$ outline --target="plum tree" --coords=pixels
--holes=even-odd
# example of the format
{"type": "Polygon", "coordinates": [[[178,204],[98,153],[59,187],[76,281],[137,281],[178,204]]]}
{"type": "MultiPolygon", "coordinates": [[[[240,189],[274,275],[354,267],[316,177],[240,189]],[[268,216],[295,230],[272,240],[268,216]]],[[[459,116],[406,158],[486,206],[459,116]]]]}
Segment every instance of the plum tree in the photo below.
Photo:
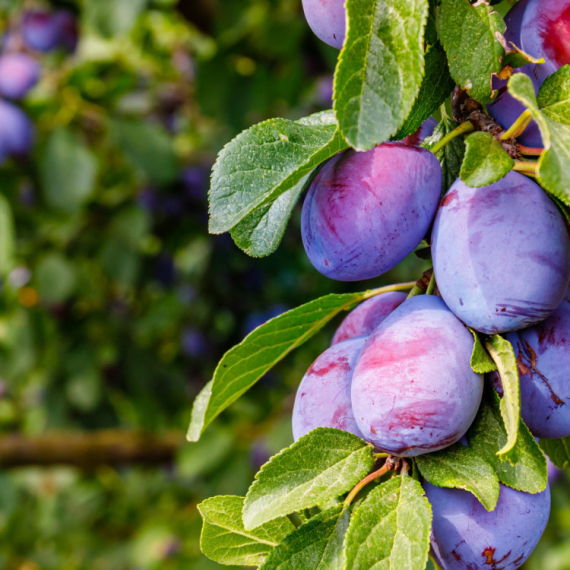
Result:
{"type": "Polygon", "coordinates": [[[534,436],[545,438],[561,438],[570,436],[570,291],[556,310],[549,318],[535,326],[518,332],[509,334],[506,338],[514,345],[520,377],[521,403],[521,415],[534,436]]]}
{"type": "Polygon", "coordinates": [[[366,339],[362,337],[341,342],[328,349],[314,362],[305,375],[298,389],[293,411],[293,432],[295,441],[317,427],[332,427],[353,433],[358,436],[362,437],[355,421],[351,406],[350,391],[354,367],[366,339]]]}
{"type": "Polygon", "coordinates": [[[550,488],[536,494],[526,493],[501,485],[499,500],[495,510],[489,513],[472,493],[463,490],[439,488],[424,481],[424,488],[433,510],[433,520],[431,549],[434,557],[441,570],[458,570],[482,568],[490,568],[505,570],[514,570],[524,563],[537,545],[545,529],[550,512],[550,488]]]}
{"type": "Polygon", "coordinates": [[[388,292],[369,299],[361,304],[351,312],[343,321],[333,336],[332,345],[336,344],[351,338],[370,335],[377,327],[390,314],[406,300],[407,296],[404,292],[388,292]]]}
{"type": "MultiPolygon", "coordinates": [[[[508,129],[526,109],[523,104],[510,95],[507,88],[508,80],[499,81],[495,78],[494,87],[499,91],[494,101],[487,106],[488,111],[503,128],[508,129]]],[[[520,0],[508,13],[504,20],[507,27],[504,37],[509,47],[511,43],[520,48],[522,44],[521,37],[521,29],[524,16],[529,0],[520,0]]],[[[541,147],[543,141],[537,124],[533,121],[518,138],[521,144],[531,147],[541,147]]],[[[527,74],[533,80],[537,92],[540,86],[538,79],[534,76],[535,64],[529,64],[516,71],[527,74]]]]}
{"type": "Polygon", "coordinates": [[[480,188],[471,188],[458,179],[452,186],[442,201],[434,224],[432,236],[432,253],[437,283],[443,299],[456,316],[472,328],[487,334],[512,331],[533,325],[545,319],[558,307],[566,292],[570,278],[570,238],[563,218],[557,207],[535,182],[516,172],[511,172],[496,183],[480,188]]]}
{"type": "Polygon", "coordinates": [[[39,80],[41,73],[41,67],[38,61],[26,54],[18,53],[10,53],[0,57],[0,94],[11,99],[22,99],[36,85],[39,80]]]}
{"type": "Polygon", "coordinates": [[[5,101],[0,101],[0,125],[2,125],[0,132],[0,155],[5,157],[9,155],[21,156],[28,153],[33,143],[34,137],[34,127],[30,120],[24,112],[16,106],[5,101]]]}
{"type": "Polygon", "coordinates": [[[304,203],[302,215],[302,238],[308,257],[317,270],[330,278],[342,281],[354,281],[376,277],[391,269],[413,251],[427,233],[437,209],[442,183],[441,166],[433,154],[424,149],[399,143],[386,143],[367,152],[346,151],[336,156],[327,163],[313,181],[304,203]]]}
{"type": "Polygon", "coordinates": [[[471,369],[469,362],[473,347],[473,337],[439,298],[432,296],[417,296],[408,300],[392,313],[374,332],[366,342],[355,368],[351,391],[352,405],[357,424],[364,437],[382,451],[400,456],[415,456],[438,450],[457,442],[466,432],[476,415],[483,394],[483,379],[471,369]]]}
{"type": "Polygon", "coordinates": [[[346,19],[345,0],[303,0],[303,7],[306,19],[313,32],[324,42],[338,49],[342,49],[346,33],[346,19]]]}
{"type": "Polygon", "coordinates": [[[539,83],[543,82],[546,77],[558,70],[563,65],[570,64],[570,0],[529,0],[525,11],[520,33],[523,50],[535,57],[541,57],[545,59],[545,64],[537,64],[533,66],[533,72],[539,83]]]}

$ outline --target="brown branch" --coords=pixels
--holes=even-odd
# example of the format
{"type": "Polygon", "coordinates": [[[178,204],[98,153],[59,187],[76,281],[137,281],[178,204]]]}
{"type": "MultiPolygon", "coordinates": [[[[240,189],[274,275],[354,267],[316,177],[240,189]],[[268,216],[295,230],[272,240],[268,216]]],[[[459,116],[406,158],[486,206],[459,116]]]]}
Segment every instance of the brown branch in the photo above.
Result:
{"type": "Polygon", "coordinates": [[[505,140],[501,140],[501,136],[506,132],[495,120],[484,112],[482,107],[477,101],[470,97],[468,93],[457,86],[452,95],[453,117],[456,122],[460,124],[466,121],[470,121],[475,126],[475,130],[485,132],[492,134],[501,145],[504,150],[514,159],[520,159],[521,155],[516,139],[512,138],[505,140]]]}
{"type": "Polygon", "coordinates": [[[75,466],[85,470],[91,470],[104,465],[120,465],[133,464],[154,465],[167,463],[173,460],[176,453],[185,440],[183,432],[170,432],[160,435],[132,431],[107,430],[94,432],[51,432],[32,438],[17,434],[10,434],[0,437],[0,463],[1,467],[68,465],[75,466]]]}

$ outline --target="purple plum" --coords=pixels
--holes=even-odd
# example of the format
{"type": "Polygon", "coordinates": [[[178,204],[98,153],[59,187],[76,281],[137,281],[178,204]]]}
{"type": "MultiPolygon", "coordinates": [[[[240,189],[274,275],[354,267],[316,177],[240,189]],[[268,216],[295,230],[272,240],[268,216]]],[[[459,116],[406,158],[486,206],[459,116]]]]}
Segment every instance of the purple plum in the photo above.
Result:
{"type": "Polygon", "coordinates": [[[404,292],[388,292],[369,299],[361,304],[347,315],[337,330],[334,336],[331,344],[334,345],[338,343],[352,338],[369,335],[398,307],[406,300],[407,296],[404,292]]]}
{"type": "Polygon", "coordinates": [[[41,72],[41,66],[36,60],[28,55],[19,53],[10,53],[0,57],[0,94],[11,99],[20,99],[26,96],[29,91],[36,85],[40,78],[41,72]]]}
{"type": "Polygon", "coordinates": [[[520,377],[521,401],[521,412],[523,419],[535,437],[552,439],[570,436],[570,291],[554,313],[546,320],[533,327],[509,334],[507,338],[514,346],[520,377]]]}
{"type": "Polygon", "coordinates": [[[344,151],[333,158],[325,165],[313,181],[304,203],[302,215],[302,236],[308,257],[317,270],[328,277],[341,281],[356,281],[376,277],[392,269],[414,250],[427,233],[437,209],[442,183],[442,169],[434,155],[425,149],[398,143],[386,143],[367,152],[344,151]]]}
{"type": "Polygon", "coordinates": [[[513,170],[506,177],[486,187],[471,188],[458,179],[442,200],[432,232],[432,253],[437,284],[443,299],[456,316],[470,327],[487,334],[507,332],[531,326],[547,318],[562,302],[570,281],[570,237],[564,221],[557,207],[535,182],[513,170]]]}
{"type": "Polygon", "coordinates": [[[32,146],[34,138],[34,127],[30,120],[24,112],[16,106],[5,101],[0,101],[0,154],[20,156],[27,154],[32,146]]]}
{"type": "Polygon", "coordinates": [[[406,144],[418,146],[428,137],[432,135],[438,123],[434,117],[429,117],[416,132],[400,141],[406,144]]]}
{"type": "Polygon", "coordinates": [[[474,341],[471,334],[438,297],[423,295],[410,298],[393,312],[369,337],[357,362],[352,381],[351,396],[354,415],[361,433],[380,450],[393,455],[411,457],[439,450],[459,441],[465,434],[476,416],[483,395],[483,378],[471,369],[470,362],[474,341]]]}
{"type": "Polygon", "coordinates": [[[339,343],[329,348],[314,362],[305,375],[298,389],[293,411],[293,433],[295,440],[319,427],[330,427],[350,432],[362,438],[362,436],[355,421],[350,399],[351,383],[355,364],[365,342],[365,338],[356,338],[339,343]]]}
{"type": "Polygon", "coordinates": [[[28,46],[37,51],[46,52],[53,50],[57,47],[59,39],[59,27],[52,13],[44,11],[34,10],[25,12],[22,23],[22,31],[24,40],[28,46]]]}
{"type": "Polygon", "coordinates": [[[441,570],[462,570],[479,569],[514,570],[520,567],[528,558],[540,540],[549,518],[551,501],[549,488],[537,494],[529,494],[500,485],[500,496],[495,511],[488,512],[473,494],[465,490],[441,488],[424,482],[424,489],[433,511],[433,519],[431,543],[431,552],[441,570]]]}
{"type": "Polygon", "coordinates": [[[305,16],[310,27],[317,37],[334,48],[341,49],[345,40],[346,30],[346,19],[345,0],[302,0],[305,16]]]}
{"type": "Polygon", "coordinates": [[[67,10],[58,10],[53,14],[54,24],[57,28],[58,37],[57,46],[69,52],[73,52],[76,50],[78,41],[78,28],[76,16],[71,12],[67,10]]]}

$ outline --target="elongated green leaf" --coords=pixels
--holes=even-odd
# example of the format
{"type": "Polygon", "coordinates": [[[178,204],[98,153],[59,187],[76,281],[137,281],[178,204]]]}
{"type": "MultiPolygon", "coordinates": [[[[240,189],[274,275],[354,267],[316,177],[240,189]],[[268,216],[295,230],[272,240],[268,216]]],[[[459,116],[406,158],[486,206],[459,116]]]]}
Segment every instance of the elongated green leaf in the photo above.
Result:
{"type": "Polygon", "coordinates": [[[342,556],[344,539],[348,527],[350,516],[349,511],[343,509],[341,505],[315,516],[288,536],[271,554],[259,570],[295,570],[299,569],[322,570],[342,570],[344,561],[342,556]]]}
{"type": "Polygon", "coordinates": [[[439,43],[430,47],[425,56],[425,75],[421,85],[419,94],[410,113],[405,122],[394,137],[395,140],[400,140],[414,133],[445,101],[455,87],[455,83],[450,75],[446,55],[442,47],[439,43]]]}
{"type": "Polygon", "coordinates": [[[501,416],[499,397],[491,390],[487,390],[478,415],[468,434],[469,446],[478,454],[487,460],[495,469],[501,483],[518,490],[530,493],[537,493],[542,491],[546,488],[547,480],[547,469],[544,455],[522,420],[520,421],[516,446],[509,452],[507,459],[503,459],[496,453],[504,447],[507,441],[507,436],[501,416]]]}
{"type": "Polygon", "coordinates": [[[566,65],[545,80],[540,89],[538,96],[538,104],[544,114],[552,120],[566,125],[570,125],[570,65],[566,65]]]}
{"type": "Polygon", "coordinates": [[[249,255],[257,258],[271,254],[278,246],[282,238],[292,212],[310,176],[306,176],[297,183],[294,187],[280,195],[274,202],[261,206],[245,218],[230,231],[236,245],[249,255]]]}
{"type": "Polygon", "coordinates": [[[506,455],[516,444],[520,420],[520,382],[518,369],[515,352],[510,342],[499,335],[495,335],[486,342],[486,347],[494,361],[501,379],[503,390],[503,396],[500,403],[500,410],[508,437],[504,447],[498,451],[498,455],[506,455]]]}
{"type": "Polygon", "coordinates": [[[550,459],[554,465],[560,469],[566,469],[570,467],[570,437],[559,439],[540,439],[540,446],[542,449],[550,459]]]}
{"type": "Polygon", "coordinates": [[[12,270],[14,264],[15,246],[15,234],[13,214],[10,204],[4,195],[0,193],[0,275],[4,276],[12,270]]]}
{"type": "Polygon", "coordinates": [[[201,550],[209,558],[221,564],[232,565],[256,566],[262,563],[268,554],[292,532],[296,529],[287,517],[281,517],[253,530],[245,530],[242,520],[243,498],[235,496],[219,496],[208,499],[199,505],[198,509],[203,519],[203,526],[201,536],[201,550]]]}
{"type": "Polygon", "coordinates": [[[386,141],[397,132],[409,114],[418,95],[424,74],[424,28],[427,20],[428,0],[348,0],[346,4],[348,19],[348,32],[335,75],[334,106],[342,133],[351,146],[359,150],[367,150],[386,141]]]}
{"type": "MultiPolygon", "coordinates": [[[[465,153],[465,142],[463,137],[456,137],[436,154],[442,168],[443,180],[443,187],[442,192],[446,193],[459,176],[465,153]]],[[[444,137],[458,127],[458,124],[446,117],[436,128],[432,136],[427,138],[421,146],[425,148],[430,149],[443,139],[444,137]]]]}
{"type": "Polygon", "coordinates": [[[468,186],[477,188],[489,185],[505,177],[513,168],[515,164],[514,160],[504,151],[500,143],[490,133],[480,132],[476,132],[466,138],[466,151],[462,167],[461,166],[460,177],[468,186]]]}
{"type": "Polygon", "coordinates": [[[471,366],[474,371],[479,374],[486,374],[497,370],[496,365],[483,345],[477,332],[471,329],[469,329],[473,336],[475,341],[471,361],[471,366]]]}
{"type": "Polygon", "coordinates": [[[347,492],[369,473],[374,463],[371,445],[350,433],[330,428],[317,428],[274,457],[262,467],[248,493],[245,500],[243,516],[245,528],[254,528],[277,517],[322,504],[347,492]]]}
{"type": "Polygon", "coordinates": [[[458,443],[446,449],[416,458],[417,465],[423,477],[432,484],[440,487],[464,489],[474,494],[488,511],[493,511],[499,498],[500,489],[498,477],[493,466],[470,447],[458,443]]]}
{"type": "Polygon", "coordinates": [[[455,81],[464,89],[468,90],[473,98],[482,103],[489,103],[492,99],[492,75],[499,72],[502,67],[501,59],[506,55],[500,39],[506,28],[502,17],[487,4],[482,1],[473,6],[468,0],[442,0],[437,19],[437,28],[440,39],[447,53],[451,74],[455,81]]]}
{"type": "Polygon", "coordinates": [[[217,416],[252,386],[271,368],[293,350],[308,340],[338,314],[353,307],[368,297],[369,293],[353,293],[355,294],[330,295],[313,301],[283,314],[269,321],[251,333],[239,344],[226,353],[218,365],[213,378],[200,393],[194,402],[188,436],[189,441],[197,441],[204,430],[217,416]]]}
{"type": "Polygon", "coordinates": [[[423,492],[421,484],[410,476],[398,476],[373,489],[356,511],[351,519],[345,542],[346,570],[391,569],[424,570],[428,557],[432,516],[431,508],[423,492]]]}
{"type": "Polygon", "coordinates": [[[273,119],[254,126],[240,134],[222,150],[214,167],[210,194],[210,233],[221,233],[228,231],[264,205],[270,205],[284,193],[292,189],[317,166],[348,146],[337,131],[336,120],[332,112],[324,112],[297,122],[284,119],[273,119]]]}

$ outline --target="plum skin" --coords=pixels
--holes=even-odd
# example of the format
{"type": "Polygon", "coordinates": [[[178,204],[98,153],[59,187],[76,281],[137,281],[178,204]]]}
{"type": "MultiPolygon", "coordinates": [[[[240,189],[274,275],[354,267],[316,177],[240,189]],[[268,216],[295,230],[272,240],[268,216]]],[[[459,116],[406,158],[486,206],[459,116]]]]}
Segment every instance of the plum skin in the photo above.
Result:
{"type": "Polygon", "coordinates": [[[483,394],[483,378],[471,369],[470,362],[474,342],[471,334],[438,297],[422,295],[409,299],[393,312],[369,337],[358,359],[352,380],[351,395],[353,412],[364,439],[374,444],[380,450],[395,456],[411,457],[439,450],[455,443],[465,434],[476,416],[483,394]]]}
{"type": "Polygon", "coordinates": [[[521,402],[521,416],[535,437],[556,439],[570,436],[570,291],[554,313],[546,320],[533,327],[509,334],[507,338],[513,345],[517,359],[520,378],[521,402]]]}
{"type": "Polygon", "coordinates": [[[367,336],[383,322],[387,317],[390,314],[406,300],[407,296],[405,293],[395,291],[381,294],[367,300],[351,311],[343,321],[335,333],[331,345],[353,338],[361,336],[367,336]]]}
{"type": "Polygon", "coordinates": [[[442,168],[434,155],[425,149],[398,143],[386,143],[366,152],[344,151],[330,160],[315,177],[304,203],[302,215],[302,236],[306,252],[313,266],[327,277],[341,281],[356,281],[376,277],[393,268],[415,249],[427,233],[437,209],[442,185],[442,168]]]}
{"type": "Polygon", "coordinates": [[[507,332],[531,326],[547,318],[558,306],[564,297],[570,281],[570,237],[564,221],[556,206],[539,186],[527,177],[512,171],[506,177],[491,185],[480,188],[470,188],[458,179],[452,186],[442,201],[434,223],[432,235],[432,251],[436,280],[443,299],[456,316],[470,327],[487,334],[507,332]]]}
{"type": "Polygon", "coordinates": [[[341,49],[345,40],[346,32],[346,17],[345,0],[303,0],[302,4],[307,21],[312,30],[319,39],[331,46],[337,49],[341,49]]]}
{"type": "Polygon", "coordinates": [[[14,53],[0,56],[0,93],[5,96],[12,99],[19,99],[24,97],[38,82],[41,74],[41,66],[35,59],[25,54],[14,53]]]}
{"type": "Polygon", "coordinates": [[[365,337],[360,337],[341,342],[329,348],[314,362],[305,375],[298,389],[294,406],[292,419],[294,440],[298,440],[302,436],[319,427],[328,427],[338,429],[352,433],[362,438],[361,434],[355,421],[351,406],[350,389],[355,364],[365,342],[365,337]]]}
{"type": "Polygon", "coordinates": [[[501,484],[499,500],[495,510],[489,513],[474,495],[465,490],[436,487],[424,481],[423,485],[433,512],[431,551],[441,570],[462,570],[473,568],[495,568],[503,570],[514,570],[524,563],[537,545],[544,531],[549,517],[551,500],[549,487],[537,494],[530,494],[512,489],[501,484]]]}
{"type": "Polygon", "coordinates": [[[5,101],[0,101],[0,123],[3,127],[0,131],[0,155],[4,157],[8,155],[22,156],[28,152],[32,146],[34,138],[34,127],[27,115],[18,107],[5,101]]]}

